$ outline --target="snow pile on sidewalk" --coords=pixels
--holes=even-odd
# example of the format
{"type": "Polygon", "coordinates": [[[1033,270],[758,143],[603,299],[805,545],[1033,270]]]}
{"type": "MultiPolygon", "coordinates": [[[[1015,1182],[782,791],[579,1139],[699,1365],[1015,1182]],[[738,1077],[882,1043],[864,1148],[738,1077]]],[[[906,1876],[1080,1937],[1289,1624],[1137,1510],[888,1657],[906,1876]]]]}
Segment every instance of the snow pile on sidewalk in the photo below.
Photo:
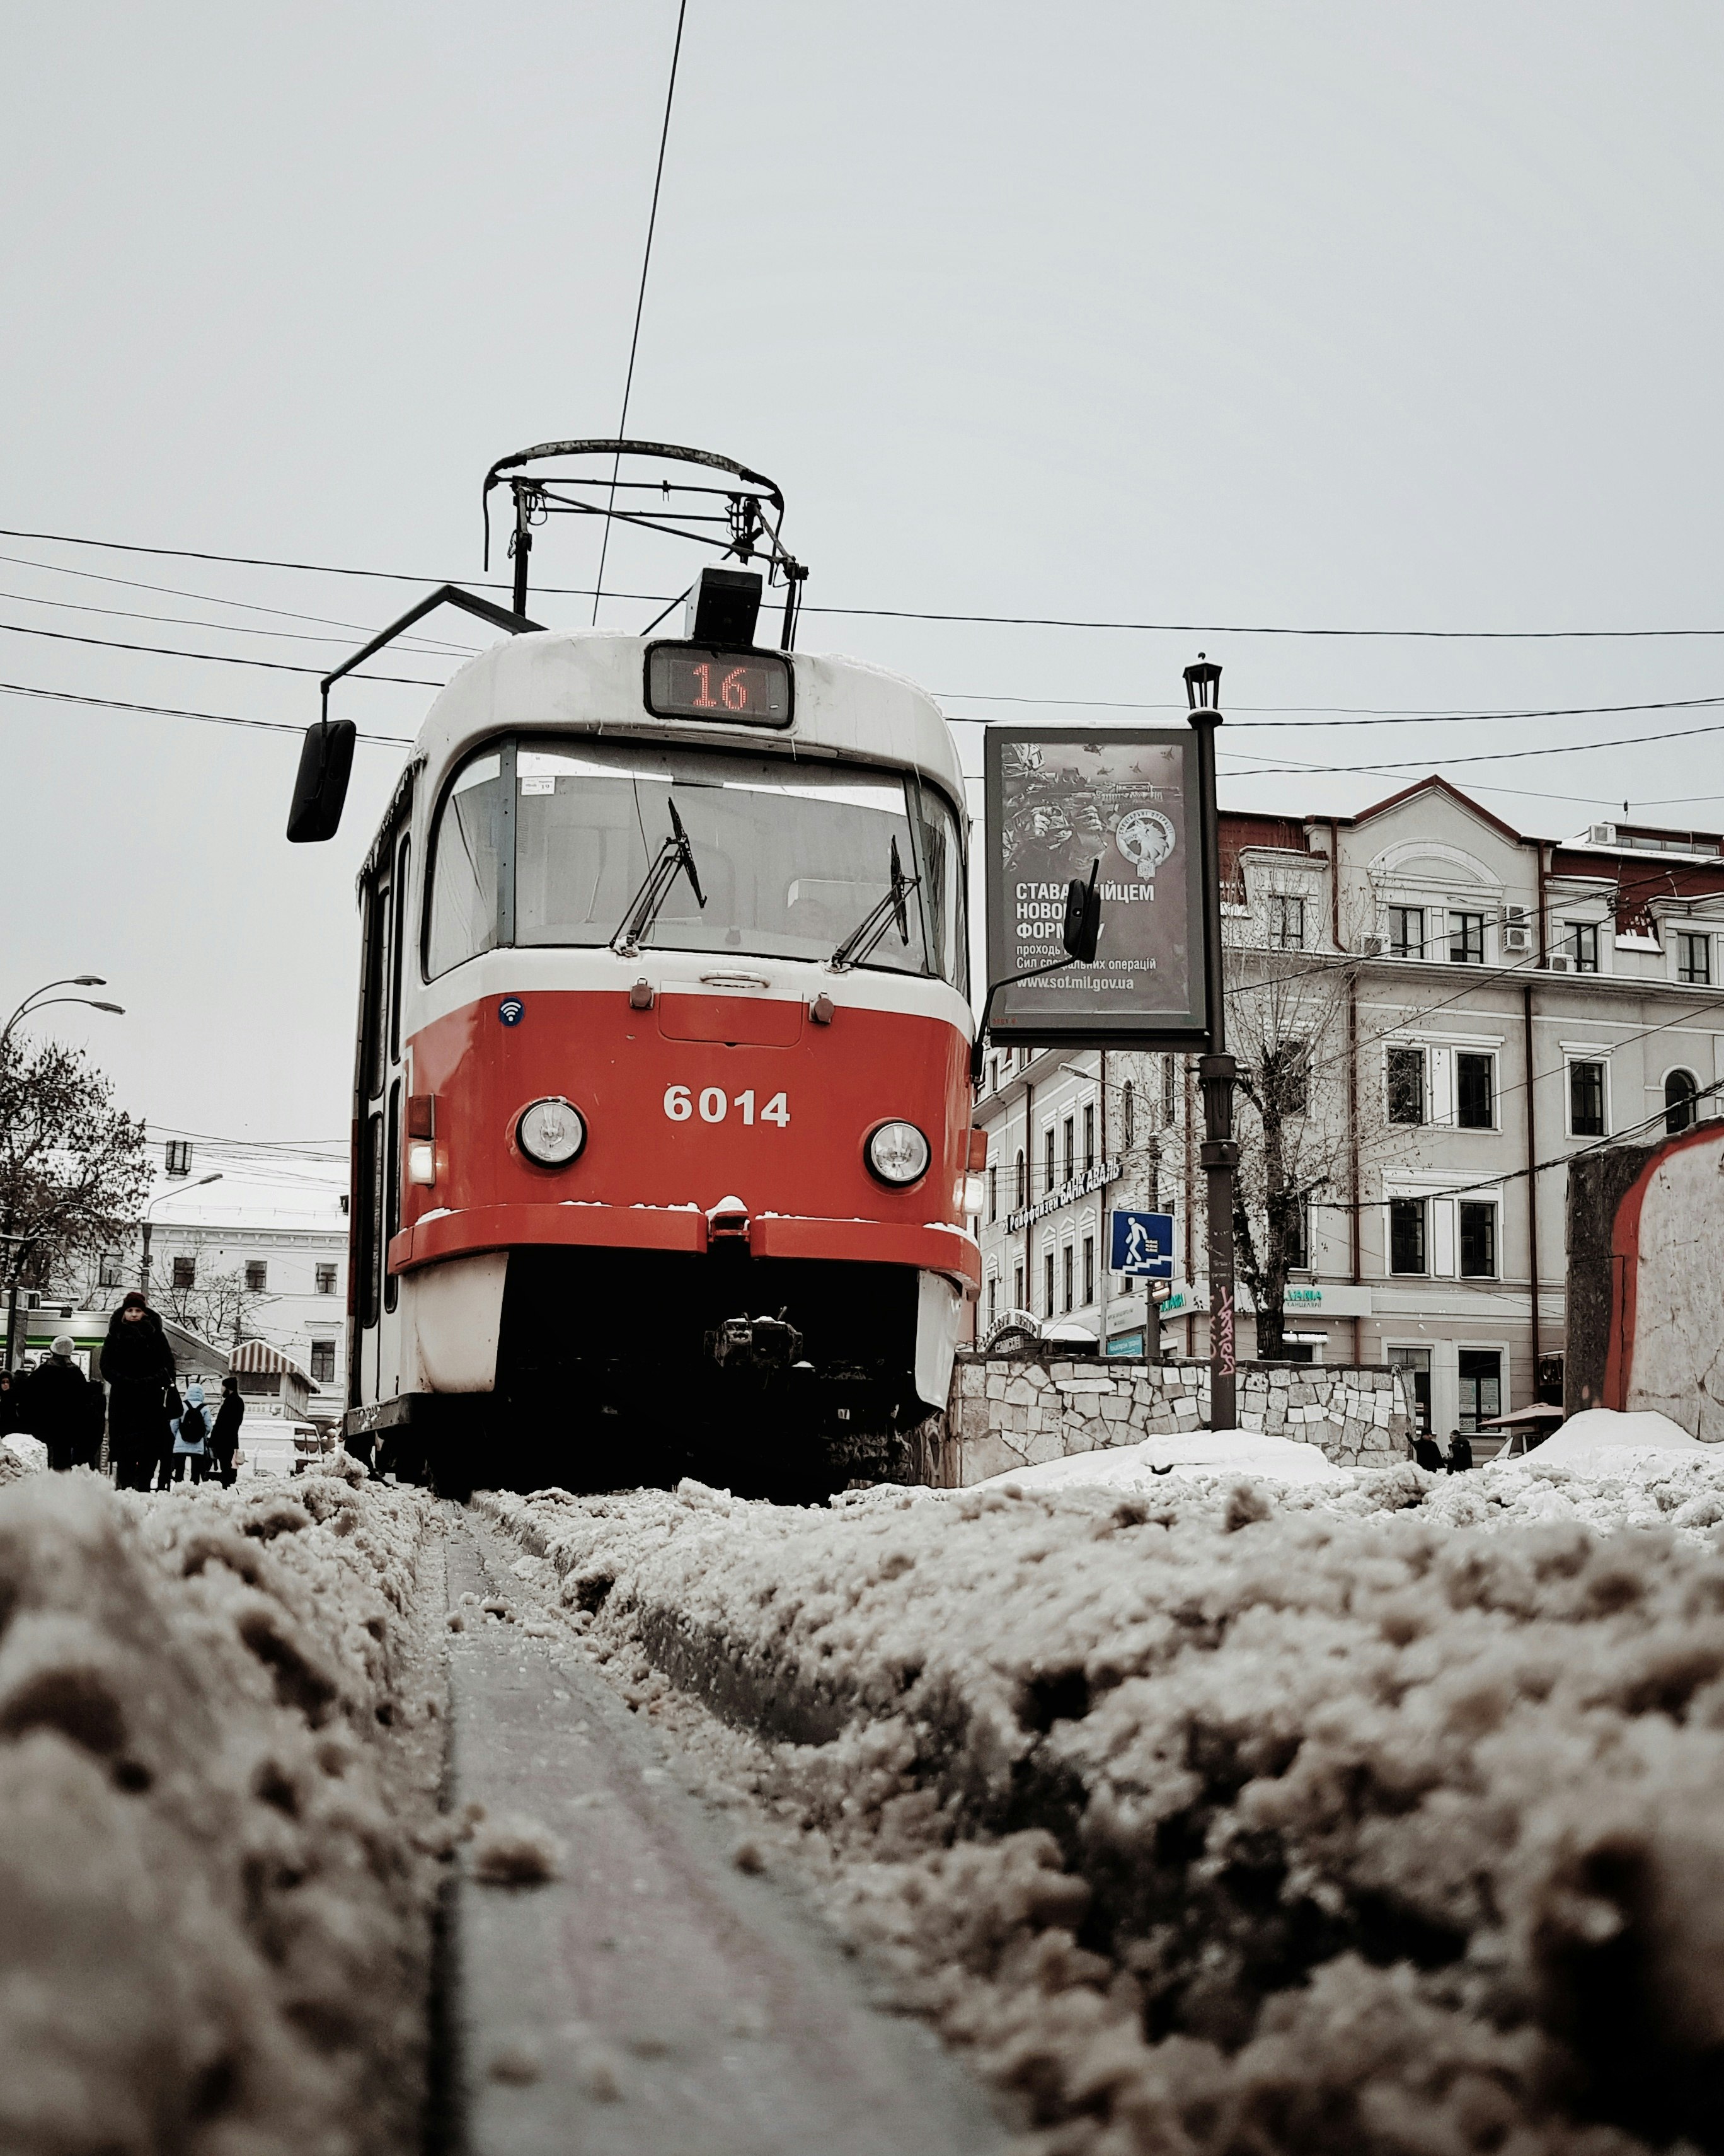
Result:
{"type": "Polygon", "coordinates": [[[11,1432],[0,1443],[0,1486],[26,1474],[45,1469],[47,1461],[47,1447],[42,1440],[23,1432],[11,1432]]]}
{"type": "Polygon", "coordinates": [[[1153,1491],[1168,1476],[1183,1480],[1243,1474],[1280,1481],[1351,1486],[1352,1474],[1331,1462],[1319,1447],[1270,1433],[1241,1429],[1214,1431],[1201,1430],[1151,1438],[1134,1445],[1099,1450],[996,1476],[975,1486],[984,1488],[1014,1485],[1023,1491],[1087,1488],[1153,1491]]]}
{"type": "Polygon", "coordinates": [[[32,1476],[0,1491],[0,2148],[26,2156],[105,2151],[197,2156],[359,2156],[415,2147],[425,1967],[419,1869],[390,1803],[386,1727],[425,1707],[398,1696],[415,1556],[428,1508],[415,1493],[354,1490],[344,1480],[309,1477],[286,1494],[200,1491],[127,1499],[82,1473],[32,1476]]]}
{"type": "Polygon", "coordinates": [[[532,1570],[637,1705],[658,1707],[667,1677],[763,1738],[752,1786],[819,1851],[850,1927],[892,1959],[911,1998],[1030,2108],[1045,2156],[1460,2154],[1629,2156],[1676,2141],[1724,2148],[1724,1554],[1716,1534],[1602,1533],[1573,1518],[1476,1532],[1434,1517],[1442,1481],[1408,1468],[1347,1488],[1163,1483],[1149,1496],[986,1488],[813,1512],[741,1503],[701,1487],[581,1502],[555,1493],[478,1502],[543,1563],[532,1570]]]}
{"type": "Polygon", "coordinates": [[[1537,1457],[1545,1464],[1570,1465],[1595,1458],[1604,1451],[1619,1450],[1705,1453],[1710,1449],[1670,1419],[1656,1412],[1625,1413],[1596,1409],[1575,1414],[1537,1449],[1537,1457]]]}

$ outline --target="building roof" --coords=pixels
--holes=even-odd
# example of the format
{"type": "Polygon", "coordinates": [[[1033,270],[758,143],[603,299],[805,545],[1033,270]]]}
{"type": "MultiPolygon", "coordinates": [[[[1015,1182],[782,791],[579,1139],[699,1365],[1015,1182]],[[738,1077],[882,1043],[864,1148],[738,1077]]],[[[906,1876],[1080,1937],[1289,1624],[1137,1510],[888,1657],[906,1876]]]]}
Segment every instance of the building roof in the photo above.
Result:
{"type": "Polygon", "coordinates": [[[307,1373],[285,1354],[261,1340],[252,1339],[241,1343],[232,1351],[228,1367],[233,1373],[281,1373],[295,1377],[309,1388],[311,1382],[307,1373]]]}

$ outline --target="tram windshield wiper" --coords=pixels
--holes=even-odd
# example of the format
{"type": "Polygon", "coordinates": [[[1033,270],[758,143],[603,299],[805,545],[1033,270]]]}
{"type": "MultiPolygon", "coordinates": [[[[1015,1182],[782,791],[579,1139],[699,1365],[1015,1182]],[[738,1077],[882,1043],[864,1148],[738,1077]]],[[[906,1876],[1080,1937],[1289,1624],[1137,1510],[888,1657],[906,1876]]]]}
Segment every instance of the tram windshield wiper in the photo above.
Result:
{"type": "Polygon", "coordinates": [[[611,947],[620,955],[634,956],[643,938],[650,932],[679,875],[685,875],[702,911],[707,902],[701,887],[689,839],[673,800],[666,800],[673,832],[664,839],[658,855],[611,941],[611,947]]]}
{"type": "Polygon", "coordinates": [[[865,963],[883,938],[889,927],[895,925],[900,940],[907,950],[910,940],[906,899],[921,881],[920,875],[905,878],[896,836],[890,840],[889,890],[834,952],[829,963],[834,968],[841,970],[865,963]]]}

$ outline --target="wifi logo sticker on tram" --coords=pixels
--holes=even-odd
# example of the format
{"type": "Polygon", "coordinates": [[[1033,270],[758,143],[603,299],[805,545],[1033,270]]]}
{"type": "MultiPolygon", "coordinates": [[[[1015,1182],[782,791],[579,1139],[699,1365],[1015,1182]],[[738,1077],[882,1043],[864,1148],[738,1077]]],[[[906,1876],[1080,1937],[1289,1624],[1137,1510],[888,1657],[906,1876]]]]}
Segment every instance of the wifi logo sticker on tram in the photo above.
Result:
{"type": "Polygon", "coordinates": [[[500,1001],[497,1013],[500,1022],[506,1027],[514,1027],[521,1022],[525,1012],[524,1000],[513,995],[500,1001]]]}

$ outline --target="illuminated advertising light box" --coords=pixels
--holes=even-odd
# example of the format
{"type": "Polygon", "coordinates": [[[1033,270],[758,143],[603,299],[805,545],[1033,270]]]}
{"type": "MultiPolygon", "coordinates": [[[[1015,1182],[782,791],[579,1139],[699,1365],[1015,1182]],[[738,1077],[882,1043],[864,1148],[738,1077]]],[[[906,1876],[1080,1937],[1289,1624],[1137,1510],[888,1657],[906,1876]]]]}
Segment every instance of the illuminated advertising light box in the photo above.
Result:
{"type": "Polygon", "coordinates": [[[998,1044],[1201,1050],[1207,1045],[1203,839],[1197,736],[1188,731],[1108,730],[1099,732],[997,726],[985,733],[988,977],[990,983],[1060,960],[1068,883],[1100,862],[1101,935],[1095,960],[1000,989],[993,1004],[991,1035],[998,1044]]]}

